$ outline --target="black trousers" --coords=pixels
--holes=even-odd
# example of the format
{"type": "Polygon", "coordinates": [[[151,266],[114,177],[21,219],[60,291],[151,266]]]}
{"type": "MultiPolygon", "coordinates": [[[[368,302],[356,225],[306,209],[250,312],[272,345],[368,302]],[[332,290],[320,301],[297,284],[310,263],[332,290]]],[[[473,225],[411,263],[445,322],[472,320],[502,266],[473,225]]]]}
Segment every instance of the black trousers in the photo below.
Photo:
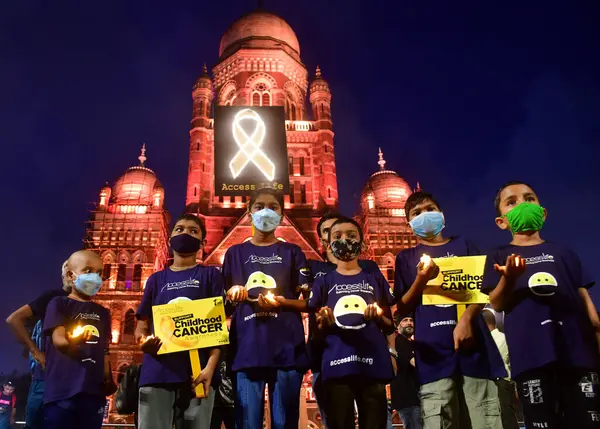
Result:
{"type": "Polygon", "coordinates": [[[214,407],[212,412],[211,423],[211,429],[221,429],[223,423],[226,429],[234,429],[235,425],[235,411],[234,407],[214,407]]]}
{"type": "Polygon", "coordinates": [[[556,365],[550,365],[523,373],[516,378],[518,392],[523,408],[523,412],[527,428],[561,429],[568,428],[585,429],[600,428],[600,379],[597,371],[588,369],[572,368],[556,365]]]}
{"type": "Polygon", "coordinates": [[[387,403],[385,383],[349,378],[344,379],[325,381],[324,390],[326,399],[325,406],[325,413],[328,429],[350,429],[355,427],[355,415],[354,402],[356,401],[360,429],[387,429],[387,403]]]}

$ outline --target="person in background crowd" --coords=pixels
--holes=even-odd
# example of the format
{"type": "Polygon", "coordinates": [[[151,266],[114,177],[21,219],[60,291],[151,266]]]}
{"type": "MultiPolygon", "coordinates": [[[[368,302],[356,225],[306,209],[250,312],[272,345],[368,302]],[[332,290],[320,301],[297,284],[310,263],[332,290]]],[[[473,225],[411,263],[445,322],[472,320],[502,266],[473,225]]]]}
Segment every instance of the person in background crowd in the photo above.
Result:
{"type": "Polygon", "coordinates": [[[419,395],[419,388],[415,363],[414,340],[413,342],[414,328],[414,319],[410,316],[406,316],[401,319],[398,326],[398,334],[395,340],[396,364],[397,371],[396,376],[391,384],[392,407],[397,410],[405,429],[422,429],[420,404],[419,395]]]}
{"type": "Polygon", "coordinates": [[[61,275],[63,287],[49,290],[40,295],[28,304],[24,305],[9,315],[6,321],[18,340],[28,348],[30,355],[30,370],[32,378],[27,399],[25,429],[44,429],[44,420],[43,401],[45,381],[44,373],[46,360],[44,342],[44,336],[41,334],[47,306],[54,297],[63,296],[68,296],[73,286],[66,280],[67,260],[62,265],[61,275]],[[25,321],[37,319],[33,329],[33,335],[29,335],[25,326],[25,321]]]}
{"type": "MultiPolygon", "coordinates": [[[[313,374],[312,383],[313,390],[322,420],[323,426],[327,429],[327,425],[324,411],[326,398],[323,391],[323,386],[322,379],[320,375],[324,341],[318,339],[316,332],[316,317],[315,313],[309,313],[309,336],[307,346],[310,362],[310,368],[313,374]]],[[[335,270],[338,262],[333,254],[329,245],[329,233],[331,226],[338,218],[342,217],[341,213],[333,212],[328,212],[320,219],[316,229],[323,249],[323,261],[317,260],[308,260],[314,280],[335,270]]],[[[364,271],[373,273],[379,272],[379,268],[375,262],[370,260],[363,260],[359,259],[359,265],[364,271]]]]}
{"type": "Polygon", "coordinates": [[[518,429],[517,415],[515,405],[516,397],[516,393],[514,384],[511,380],[510,364],[508,347],[506,341],[505,335],[497,328],[496,321],[496,315],[493,309],[489,308],[485,308],[482,313],[485,321],[497,346],[504,363],[508,376],[504,378],[497,380],[502,416],[503,429],[518,429]]]}
{"type": "Polygon", "coordinates": [[[102,259],[92,251],[83,250],[74,253],[68,260],[66,278],[73,286],[70,295],[54,297],[48,305],[43,327],[43,334],[51,339],[47,345],[46,368],[46,384],[44,396],[45,429],[99,429],[102,425],[106,400],[106,396],[112,395],[117,389],[112,375],[108,353],[110,338],[110,311],[98,304],[91,301],[102,285],[101,273],[103,268],[102,259]]]}
{"type": "Polygon", "coordinates": [[[372,273],[364,271],[357,261],[363,245],[363,235],[359,224],[352,219],[340,217],[333,223],[329,232],[329,246],[337,262],[336,270],[315,280],[308,304],[309,311],[320,311],[317,320],[318,329],[325,337],[325,346],[323,351],[321,372],[326,397],[325,414],[329,429],[345,429],[354,427],[354,406],[356,402],[360,429],[386,429],[388,412],[387,408],[386,385],[393,377],[392,367],[385,335],[391,334],[394,329],[389,306],[394,300],[387,282],[379,271],[372,273]]]}
{"type": "Polygon", "coordinates": [[[221,429],[222,425],[227,429],[235,429],[235,420],[234,397],[233,386],[231,378],[231,373],[228,368],[229,356],[228,346],[223,346],[221,354],[221,359],[219,363],[220,379],[220,383],[218,386],[211,421],[211,429],[221,429]]]}
{"type": "Polygon", "coordinates": [[[303,376],[308,367],[304,329],[300,311],[302,301],[297,300],[301,293],[308,293],[312,277],[303,252],[297,245],[279,240],[275,233],[283,217],[284,198],[282,194],[271,188],[257,190],[251,197],[248,209],[255,231],[250,240],[230,247],[224,256],[223,271],[228,298],[232,303],[236,303],[231,323],[230,340],[233,357],[232,369],[236,375],[236,429],[262,429],[263,423],[265,385],[268,385],[271,411],[271,428],[276,429],[290,429],[298,426],[300,392],[303,376]],[[297,310],[293,308],[296,302],[300,303],[297,310]]]}
{"type": "Polygon", "coordinates": [[[427,283],[438,275],[439,269],[432,259],[426,266],[420,259],[425,253],[432,258],[478,255],[479,251],[470,241],[462,237],[444,238],[442,231],[445,226],[445,219],[438,203],[431,194],[416,191],[406,200],[405,211],[409,225],[418,238],[419,246],[401,251],[396,258],[395,295],[398,299],[398,310],[403,316],[415,310],[415,347],[416,367],[421,387],[421,403],[424,429],[455,429],[469,427],[473,429],[502,429],[497,386],[493,380],[507,376],[500,355],[483,320],[480,316],[483,305],[470,305],[458,321],[456,305],[435,305],[425,306],[421,304],[422,295],[427,283]]]}
{"type": "Polygon", "coordinates": [[[10,429],[13,424],[15,424],[16,418],[16,399],[15,388],[11,381],[5,381],[3,384],[3,389],[0,395],[0,429],[10,429]]]}
{"type": "Polygon", "coordinates": [[[533,188],[524,182],[509,182],[500,188],[495,197],[496,223],[499,228],[512,233],[510,244],[495,248],[488,256],[481,291],[489,293],[491,306],[495,311],[505,311],[504,328],[511,357],[511,374],[516,382],[527,428],[572,428],[583,429],[600,427],[600,385],[597,335],[600,331],[600,319],[588,291],[595,283],[585,270],[578,256],[571,250],[559,244],[543,240],[540,235],[547,214],[533,188]]]}
{"type": "Polygon", "coordinates": [[[183,214],[176,222],[171,234],[169,241],[174,256],[173,265],[151,275],[146,284],[143,297],[136,314],[138,321],[135,333],[136,342],[141,342],[141,348],[144,353],[139,385],[139,399],[138,424],[140,429],[171,429],[175,418],[178,426],[184,424],[191,429],[209,429],[215,395],[215,391],[209,387],[218,385],[219,375],[217,370],[220,353],[220,348],[200,349],[201,374],[193,381],[189,355],[187,351],[157,355],[163,343],[158,337],[150,336],[153,331],[152,307],[182,300],[186,301],[224,296],[222,276],[217,268],[199,265],[196,260],[197,254],[203,244],[206,233],[205,226],[199,218],[190,214],[183,214]],[[193,389],[202,383],[206,397],[201,399],[194,396],[193,389]]]}

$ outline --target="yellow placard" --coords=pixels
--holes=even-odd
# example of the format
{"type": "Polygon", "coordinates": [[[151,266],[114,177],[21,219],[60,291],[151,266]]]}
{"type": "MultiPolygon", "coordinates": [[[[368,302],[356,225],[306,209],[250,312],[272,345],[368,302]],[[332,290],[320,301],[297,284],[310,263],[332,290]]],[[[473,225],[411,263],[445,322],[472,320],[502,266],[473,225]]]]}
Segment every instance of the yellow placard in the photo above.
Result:
{"type": "Polygon", "coordinates": [[[443,258],[433,258],[440,270],[439,276],[430,281],[424,291],[422,301],[423,305],[473,304],[485,304],[489,303],[489,297],[481,292],[482,282],[485,267],[486,256],[474,256],[443,258]]]}
{"type": "Polygon", "coordinates": [[[169,304],[153,306],[154,335],[160,338],[163,344],[158,354],[163,354],[189,350],[220,346],[229,343],[229,336],[224,308],[223,297],[216,297],[191,301],[181,301],[169,304]]]}

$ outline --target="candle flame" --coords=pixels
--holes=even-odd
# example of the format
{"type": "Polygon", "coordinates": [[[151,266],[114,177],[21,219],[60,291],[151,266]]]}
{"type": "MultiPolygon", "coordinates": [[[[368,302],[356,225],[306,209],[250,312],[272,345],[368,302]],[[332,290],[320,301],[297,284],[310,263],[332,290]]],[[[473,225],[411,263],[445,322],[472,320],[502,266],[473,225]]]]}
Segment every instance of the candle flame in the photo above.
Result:
{"type": "Polygon", "coordinates": [[[515,259],[515,266],[519,266],[520,261],[520,257],[518,256],[516,256],[515,259]]]}
{"type": "Polygon", "coordinates": [[[423,269],[424,268],[428,267],[431,263],[431,258],[429,255],[425,254],[424,253],[420,259],[420,261],[423,265],[423,269]]]}
{"type": "Polygon", "coordinates": [[[82,326],[79,326],[79,325],[73,330],[72,335],[73,337],[77,337],[83,334],[85,331],[82,326]]]}
{"type": "Polygon", "coordinates": [[[275,298],[273,293],[272,292],[268,292],[265,297],[265,299],[272,303],[275,303],[275,298]]]}
{"type": "Polygon", "coordinates": [[[148,336],[142,336],[141,338],[141,342],[144,343],[151,339],[155,338],[155,336],[154,335],[150,335],[148,336]]]}

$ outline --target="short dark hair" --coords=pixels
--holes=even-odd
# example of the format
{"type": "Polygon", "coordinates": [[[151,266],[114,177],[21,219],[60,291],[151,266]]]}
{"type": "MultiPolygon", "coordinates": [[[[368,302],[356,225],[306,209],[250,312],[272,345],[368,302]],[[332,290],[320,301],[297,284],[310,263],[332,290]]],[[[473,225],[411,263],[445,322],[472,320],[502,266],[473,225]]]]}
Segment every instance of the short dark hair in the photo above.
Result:
{"type": "Polygon", "coordinates": [[[206,237],[206,229],[203,221],[197,216],[193,214],[189,213],[185,213],[183,214],[177,218],[174,225],[176,225],[179,221],[184,220],[192,221],[196,223],[200,229],[203,241],[206,237]]]}
{"type": "Polygon", "coordinates": [[[283,193],[273,188],[265,187],[259,189],[255,191],[251,194],[249,203],[248,204],[248,211],[250,211],[252,206],[260,195],[270,195],[274,196],[281,207],[282,214],[284,210],[284,197],[283,193]]]}
{"type": "Polygon", "coordinates": [[[355,220],[351,218],[343,216],[340,216],[332,225],[328,235],[328,242],[331,242],[331,232],[333,229],[333,227],[339,224],[349,223],[352,224],[357,227],[358,231],[359,231],[360,241],[362,242],[364,239],[362,228],[359,223],[355,220]]]}
{"type": "Polygon", "coordinates": [[[502,214],[500,209],[501,199],[501,194],[503,190],[510,186],[517,185],[524,185],[528,187],[535,193],[535,191],[532,186],[525,182],[519,181],[509,181],[500,187],[497,192],[494,201],[495,210],[500,217],[502,214]]]}
{"type": "Polygon", "coordinates": [[[426,201],[430,201],[435,204],[441,212],[441,206],[433,196],[431,193],[419,191],[414,193],[410,195],[405,204],[404,208],[407,221],[410,221],[410,211],[420,204],[426,201]]]}
{"type": "Polygon", "coordinates": [[[317,225],[316,229],[319,240],[321,237],[321,228],[324,222],[325,222],[332,219],[338,219],[342,217],[343,217],[341,213],[334,211],[328,211],[322,216],[317,225]]]}

